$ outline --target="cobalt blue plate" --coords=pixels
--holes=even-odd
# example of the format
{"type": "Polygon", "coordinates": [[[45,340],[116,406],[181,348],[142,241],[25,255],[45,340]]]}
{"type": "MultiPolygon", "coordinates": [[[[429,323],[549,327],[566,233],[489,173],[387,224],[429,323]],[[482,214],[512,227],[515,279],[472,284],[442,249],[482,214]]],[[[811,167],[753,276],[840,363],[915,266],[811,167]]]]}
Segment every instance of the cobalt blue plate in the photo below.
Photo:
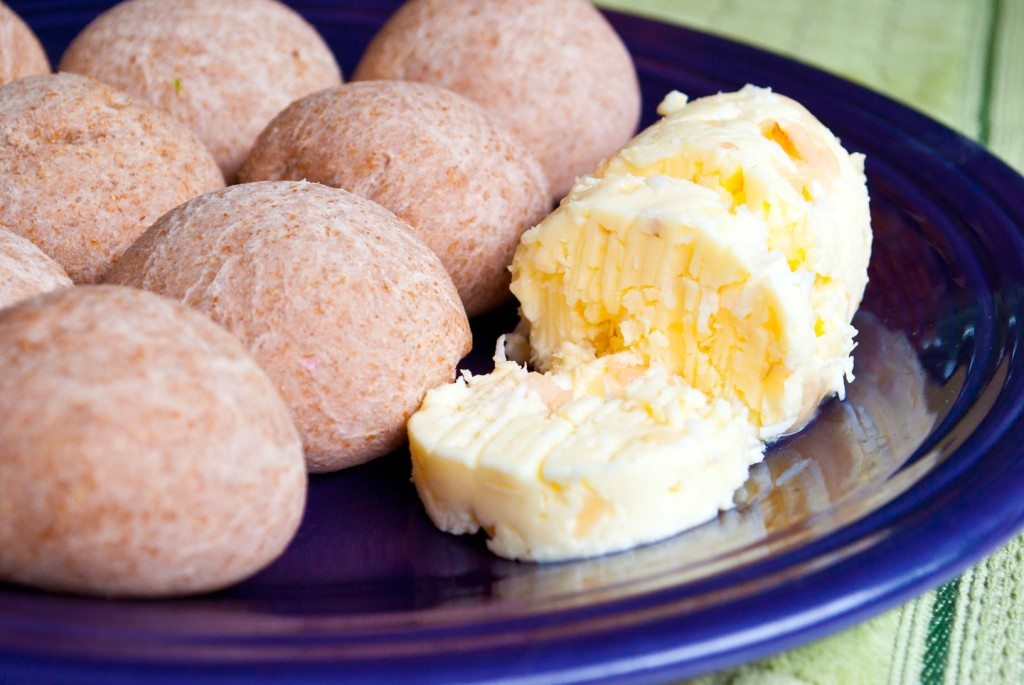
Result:
{"type": "MultiPolygon", "coordinates": [[[[824,636],[937,585],[996,547],[1024,525],[1024,363],[1019,357],[1024,299],[1024,180],[980,147],[920,114],[858,86],[786,59],[703,34],[638,18],[610,15],[638,62],[649,124],[655,104],[672,88],[698,96],[755,82],[801,100],[851,147],[867,154],[875,233],[870,285],[857,324],[861,330],[857,372],[846,401],[828,403],[811,429],[775,447],[737,496],[738,507],[716,521],[663,543],[599,560],[544,566],[509,563],[488,555],[480,539],[448,537],[431,528],[409,483],[408,456],[403,452],[351,471],[313,479],[306,517],[297,538],[283,557],[259,576],[226,592],[171,602],[116,602],[45,594],[0,585],[0,680],[144,681],[162,679],[465,681],[500,679],[549,682],[669,680],[725,667],[824,636]]],[[[324,34],[348,74],[377,27],[399,3],[391,0],[293,2],[324,34]]],[[[12,5],[38,31],[54,62],[76,32],[108,2],[12,1],[12,5]]],[[[482,369],[497,334],[514,325],[514,311],[508,309],[474,323],[478,348],[466,365],[482,369]]]]}

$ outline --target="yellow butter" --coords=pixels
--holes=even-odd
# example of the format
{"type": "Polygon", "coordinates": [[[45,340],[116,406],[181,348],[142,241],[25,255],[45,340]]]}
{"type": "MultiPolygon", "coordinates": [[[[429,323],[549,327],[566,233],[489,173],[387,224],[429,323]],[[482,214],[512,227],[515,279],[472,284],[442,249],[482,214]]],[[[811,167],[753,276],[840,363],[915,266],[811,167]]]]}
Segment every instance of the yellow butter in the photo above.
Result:
{"type": "Polygon", "coordinates": [[[864,292],[871,237],[862,158],[845,152],[831,133],[797,103],[762,89],[751,88],[690,102],[675,92],[661,105],[664,117],[591,175],[580,180],[554,213],[523,235],[512,266],[512,290],[521,303],[522,324],[507,347],[512,357],[533,364],[533,372],[497,354],[495,371],[432,390],[408,425],[415,483],[429,515],[440,529],[459,534],[486,530],[492,551],[509,558],[548,561],[598,555],[661,539],[707,520],[732,505],[732,496],[770,440],[804,425],[823,398],[840,392],[852,377],[853,315],[864,292]]]}
{"type": "Polygon", "coordinates": [[[429,515],[439,528],[456,534],[487,530],[490,548],[503,557],[541,562],[598,555],[661,539],[708,520],[732,505],[732,493],[745,481],[749,466],[762,458],[761,445],[743,407],[723,400],[711,400],[664,370],[644,368],[636,357],[627,353],[581,364],[568,374],[540,375],[498,356],[494,373],[463,378],[458,383],[431,391],[409,424],[414,481],[429,515]]]}
{"type": "Polygon", "coordinates": [[[520,300],[533,362],[540,370],[558,368],[565,343],[600,354],[633,348],[713,396],[737,397],[748,405],[766,440],[797,429],[812,417],[821,399],[844,390],[844,379],[851,378],[855,329],[849,324],[866,287],[871,235],[862,157],[845,152],[833,135],[798,103],[771,92],[749,86],[741,91],[690,101],[672,93],[661,106],[664,119],[648,129],[598,169],[597,178],[582,178],[553,215],[524,235],[513,265],[512,291],[520,300]]]}

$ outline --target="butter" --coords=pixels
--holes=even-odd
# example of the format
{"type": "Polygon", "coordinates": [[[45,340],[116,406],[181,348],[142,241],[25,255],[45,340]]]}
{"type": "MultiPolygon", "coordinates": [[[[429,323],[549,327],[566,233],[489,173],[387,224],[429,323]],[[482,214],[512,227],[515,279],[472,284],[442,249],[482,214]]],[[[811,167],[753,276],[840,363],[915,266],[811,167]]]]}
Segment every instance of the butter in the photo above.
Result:
{"type": "Polygon", "coordinates": [[[784,253],[792,269],[814,274],[816,290],[828,290],[823,315],[842,329],[858,308],[867,282],[867,266],[872,240],[863,155],[846,153],[837,138],[799,103],[766,89],[748,86],[740,90],[688,102],[680,93],[669,93],[658,110],[665,118],[638,135],[630,144],[602,165],[597,176],[627,173],[642,176],[663,174],[695,182],[718,192],[733,208],[745,207],[765,222],[769,248],[784,253]]]}
{"type": "Polygon", "coordinates": [[[540,375],[504,359],[499,351],[494,373],[461,378],[457,383],[430,391],[409,426],[414,481],[429,515],[439,528],[456,534],[487,531],[489,547],[502,557],[545,562],[599,555],[662,539],[708,520],[732,505],[732,494],[746,479],[749,466],[761,460],[762,446],[741,404],[711,399],[660,368],[646,368],[634,354],[611,355],[576,366],[571,372],[540,375]]]}
{"type": "Polygon", "coordinates": [[[850,322],[866,287],[871,235],[862,157],[848,154],[831,133],[796,102],[762,89],[751,88],[692,101],[678,93],[669,94],[659,110],[665,117],[576,184],[554,213],[523,235],[512,265],[512,290],[521,303],[521,325],[496,355],[494,372],[432,390],[408,423],[414,479],[428,514],[439,528],[457,534],[486,531],[493,552],[512,559],[552,561],[603,554],[658,540],[699,524],[732,506],[732,495],[763,455],[764,443],[801,427],[814,416],[821,399],[842,392],[853,371],[854,329],[850,322]],[[533,371],[505,358],[505,349],[514,360],[532,363],[533,371]]]}
{"type": "Polygon", "coordinates": [[[658,365],[710,396],[737,399],[747,406],[757,427],[768,427],[767,439],[791,427],[829,391],[842,386],[846,365],[815,364],[815,315],[808,296],[809,280],[791,271],[783,254],[768,249],[763,222],[744,208],[732,213],[719,193],[691,182],[660,175],[645,179],[630,174],[583,181],[551,216],[524,235],[514,260],[512,290],[521,303],[522,318],[529,323],[531,360],[538,371],[565,370],[587,359],[628,351],[637,354],[645,366],[658,365]]]}
{"type": "Polygon", "coordinates": [[[659,111],[666,116],[602,165],[595,177],[582,178],[556,212],[524,235],[513,264],[513,293],[519,298],[533,362],[540,370],[558,368],[564,342],[593,351],[594,355],[635,348],[651,363],[660,363],[706,393],[738,398],[749,407],[766,440],[800,428],[813,416],[822,398],[842,392],[851,378],[855,330],[850,324],[866,286],[871,234],[862,156],[847,154],[833,135],[798,103],[766,90],[748,86],[740,91],[689,101],[679,93],[669,94],[659,111]]]}

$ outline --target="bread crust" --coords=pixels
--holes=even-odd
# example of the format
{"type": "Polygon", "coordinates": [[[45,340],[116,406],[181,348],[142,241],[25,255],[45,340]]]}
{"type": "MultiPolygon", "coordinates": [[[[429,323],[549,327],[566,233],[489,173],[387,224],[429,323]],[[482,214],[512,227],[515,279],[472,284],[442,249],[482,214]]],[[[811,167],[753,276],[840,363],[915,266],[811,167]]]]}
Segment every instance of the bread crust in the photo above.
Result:
{"type": "Polygon", "coordinates": [[[264,180],[308,180],[349,190],[386,207],[411,225],[441,260],[452,277],[470,316],[484,313],[509,300],[509,267],[521,234],[541,220],[550,208],[548,183],[534,157],[505,129],[474,103],[450,91],[427,84],[391,81],[352,83],[308,96],[285,108],[262,133],[240,175],[241,182],[264,180]]]}
{"type": "Polygon", "coordinates": [[[51,70],[49,60],[39,40],[23,20],[4,3],[0,0],[0,85],[28,76],[49,74],[51,70]]]}
{"type": "Polygon", "coordinates": [[[42,293],[72,285],[71,280],[60,266],[29,241],[8,231],[0,229],[0,309],[42,293]]]}
{"type": "Polygon", "coordinates": [[[612,27],[588,0],[409,0],[389,20],[372,41],[353,75],[355,80],[398,79],[433,83],[450,89],[474,101],[506,124],[537,158],[550,181],[555,198],[567,193],[576,177],[591,172],[603,158],[618,150],[634,134],[640,115],[640,89],[631,56],[612,27]]]}
{"type": "Polygon", "coordinates": [[[223,178],[210,153],[186,128],[159,111],[139,105],[126,95],[94,80],[71,74],[26,77],[0,88],[0,227],[29,239],[59,264],[76,283],[96,283],[112,261],[159,216],[192,197],[224,186],[223,178]]]}
{"type": "Polygon", "coordinates": [[[129,288],[87,286],[56,291],[0,311],[0,543],[0,578],[49,590],[114,596],[159,597],[213,590],[233,584],[259,570],[281,553],[297,529],[305,504],[306,480],[299,437],[285,405],[272,384],[234,337],[204,316],[170,300],[129,288]]]}
{"type": "Polygon", "coordinates": [[[60,69],[87,75],[112,85],[169,114],[192,129],[209,148],[229,181],[233,180],[257,135],[272,117],[292,101],[314,91],[340,84],[341,73],[331,51],[313,27],[295,12],[276,0],[132,0],[116,5],[92,22],[76,37],[61,59],[60,69]]]}
{"type": "Polygon", "coordinates": [[[197,198],[165,215],[115,264],[106,281],[156,291],[203,311],[237,335],[276,384],[290,407],[303,438],[309,470],[319,473],[356,465],[391,451],[405,441],[404,422],[418,406],[428,388],[452,381],[457,363],[470,350],[471,336],[466,315],[451,280],[438,259],[411,229],[384,208],[345,191],[311,183],[282,181],[243,184],[197,198]]]}

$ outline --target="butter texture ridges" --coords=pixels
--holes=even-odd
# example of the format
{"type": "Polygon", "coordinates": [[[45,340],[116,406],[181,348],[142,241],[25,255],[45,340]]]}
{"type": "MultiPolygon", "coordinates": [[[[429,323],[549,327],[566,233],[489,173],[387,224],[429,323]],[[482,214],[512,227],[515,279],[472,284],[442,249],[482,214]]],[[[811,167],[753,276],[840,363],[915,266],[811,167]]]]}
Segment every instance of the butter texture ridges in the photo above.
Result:
{"type": "Polygon", "coordinates": [[[438,527],[457,534],[487,530],[490,548],[503,557],[548,561],[606,553],[661,539],[703,521],[731,504],[732,494],[746,479],[749,466],[761,459],[761,444],[742,407],[722,399],[711,400],[665,370],[645,368],[633,354],[615,355],[577,365],[572,371],[541,375],[504,359],[499,350],[494,373],[466,377],[431,394],[409,423],[414,478],[428,512],[438,527]]]}

